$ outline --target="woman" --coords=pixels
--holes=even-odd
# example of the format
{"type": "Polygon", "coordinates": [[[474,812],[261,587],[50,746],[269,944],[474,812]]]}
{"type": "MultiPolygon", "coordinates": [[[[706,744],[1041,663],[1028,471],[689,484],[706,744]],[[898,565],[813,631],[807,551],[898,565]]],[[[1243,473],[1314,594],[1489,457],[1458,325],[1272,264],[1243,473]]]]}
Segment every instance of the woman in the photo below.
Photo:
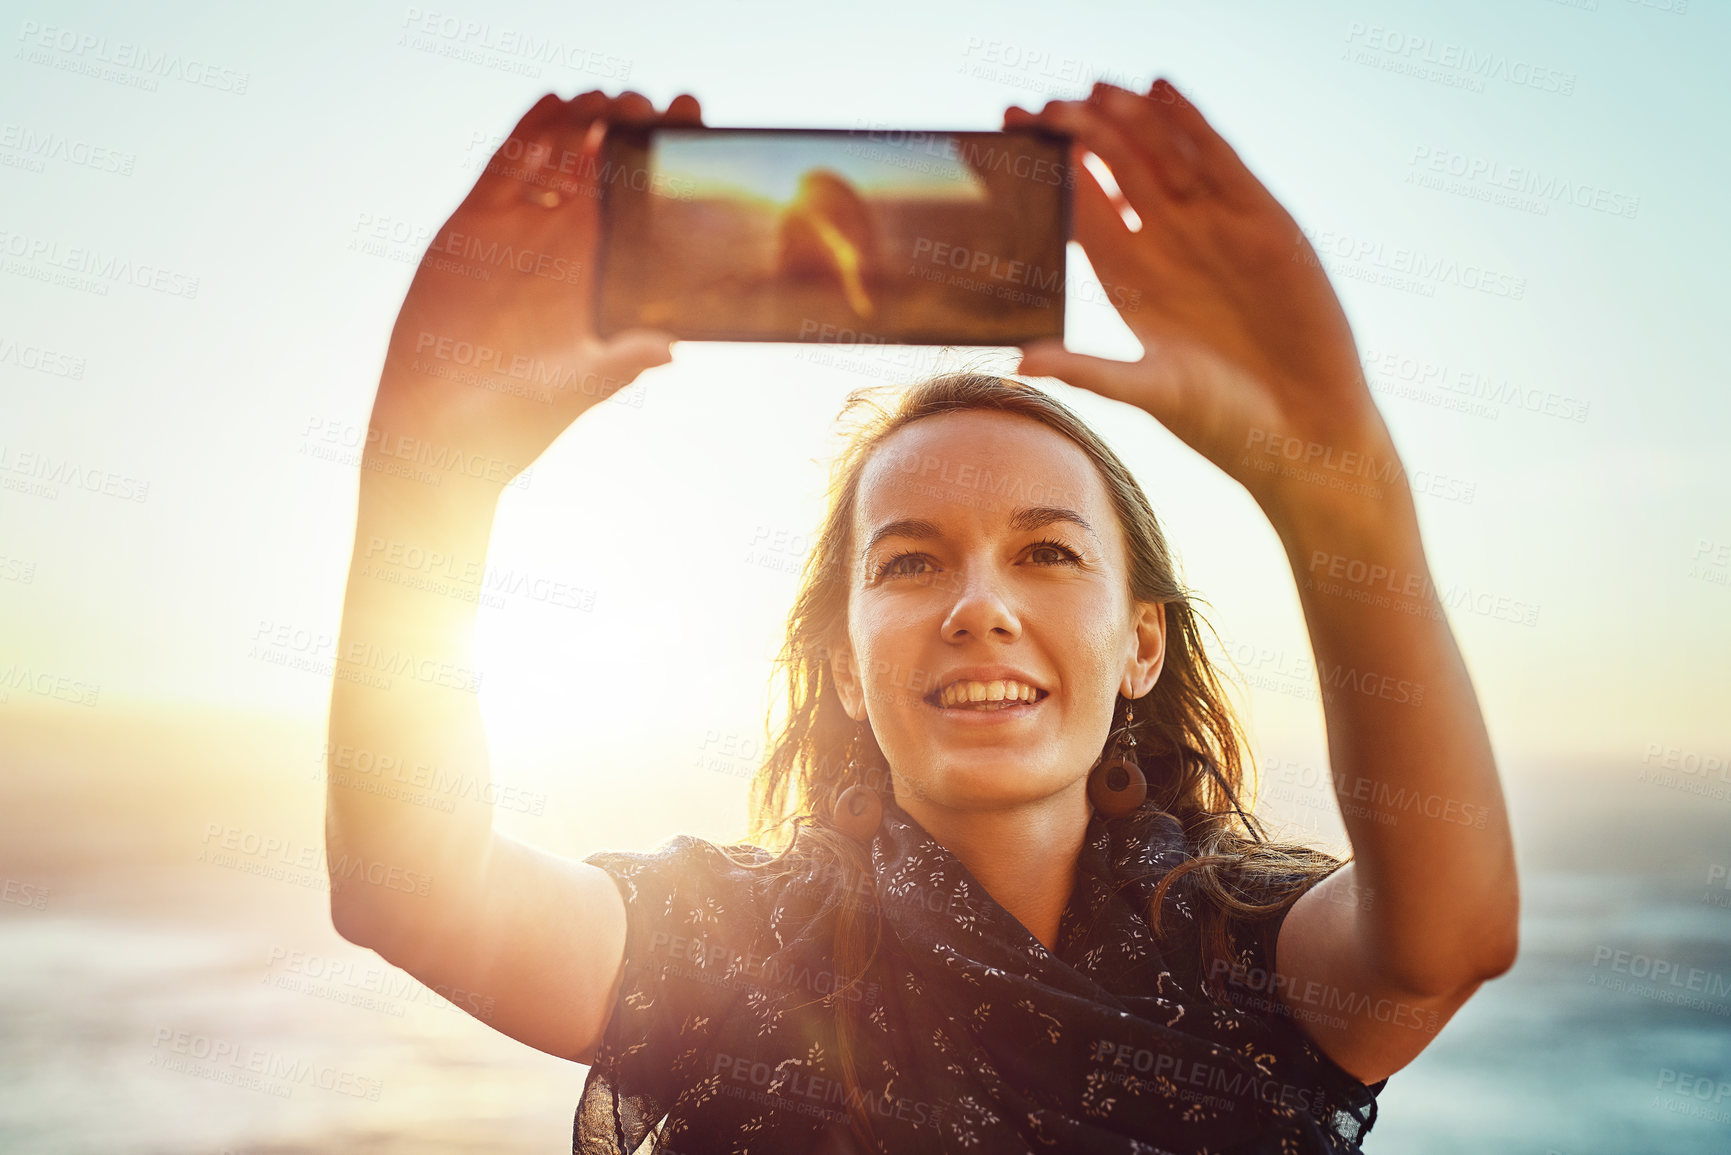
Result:
{"type": "MultiPolygon", "coordinates": [[[[654,854],[604,853],[573,863],[498,835],[479,801],[447,815],[331,782],[327,828],[335,926],[516,1039],[593,1066],[576,1122],[575,1149],[632,1152],[660,1119],[656,1151],[1352,1151],[1374,1117],[1374,1091],[1422,1050],[1480,983],[1513,965],[1518,900],[1513,853],[1495,765],[1467,674],[1432,592],[1412,503],[1337,299],[1294,223],[1187,101],[1162,80],[1145,95],[1098,85],[1088,99],[1005,116],[1062,130],[1111,169],[1116,189],[1078,174],[1075,232],[1148,355],[1120,364],[1030,345],[1019,372],[1055,376],[1143,409],[1247,488],[1287,547],[1320,669],[1342,687],[1326,704],[1330,757],[1353,860],[1268,844],[1240,806],[1240,743],[1146,498],[1122,465],[1067,409],[1022,383],[964,373],[923,384],[866,428],[840,463],[829,517],[804,578],[784,654],[793,709],[755,788],[759,833],[782,832],[783,852],[676,838],[654,854]],[[1353,597],[1370,573],[1403,597],[1353,597]]],[[[347,658],[390,646],[455,671],[470,667],[473,603],[371,579],[363,559],[379,544],[439,554],[478,581],[500,487],[584,411],[670,355],[667,336],[641,331],[603,343],[581,328],[586,302],[538,270],[559,259],[586,267],[595,230],[596,152],[604,123],[697,122],[697,102],[682,95],[660,116],[641,95],[538,102],[434,242],[398,317],[373,413],[332,709],[331,746],[467,770],[486,766],[479,712],[462,679],[350,679],[347,658]],[[400,436],[507,465],[430,488],[385,467],[400,436]],[[523,397],[445,373],[439,350],[463,344],[535,369],[547,392],[523,397]],[[499,244],[533,259],[483,265],[499,244]]]]}

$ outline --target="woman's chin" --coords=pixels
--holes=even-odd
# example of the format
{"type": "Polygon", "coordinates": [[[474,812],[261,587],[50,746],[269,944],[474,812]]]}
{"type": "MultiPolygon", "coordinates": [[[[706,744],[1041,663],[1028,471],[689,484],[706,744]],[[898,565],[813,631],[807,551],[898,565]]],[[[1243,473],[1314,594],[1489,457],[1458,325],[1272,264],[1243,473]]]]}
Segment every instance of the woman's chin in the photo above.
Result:
{"type": "Polygon", "coordinates": [[[908,809],[904,794],[911,794],[915,805],[923,799],[954,810],[990,810],[1038,803],[1074,785],[1073,776],[1055,773],[1045,762],[1031,762],[1022,750],[1019,756],[1006,757],[1004,751],[976,750],[949,751],[937,762],[935,772],[921,782],[898,784],[898,800],[908,809]]]}

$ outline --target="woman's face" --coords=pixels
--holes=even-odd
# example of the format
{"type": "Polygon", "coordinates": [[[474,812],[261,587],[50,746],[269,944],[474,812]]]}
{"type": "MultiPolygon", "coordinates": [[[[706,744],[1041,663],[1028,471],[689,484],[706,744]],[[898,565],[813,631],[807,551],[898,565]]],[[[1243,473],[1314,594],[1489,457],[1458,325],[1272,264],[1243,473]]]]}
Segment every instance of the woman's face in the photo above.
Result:
{"type": "Polygon", "coordinates": [[[1161,606],[1131,603],[1124,538],[1105,485],[1083,448],[1034,418],[994,411],[963,411],[920,419],[886,438],[866,462],[857,498],[847,627],[849,640],[831,660],[849,716],[868,720],[895,777],[897,796],[916,818],[925,802],[952,809],[981,810],[1028,804],[1081,786],[1106,741],[1118,695],[1139,697],[1154,684],[1163,658],[1164,618],[1161,606]]]}

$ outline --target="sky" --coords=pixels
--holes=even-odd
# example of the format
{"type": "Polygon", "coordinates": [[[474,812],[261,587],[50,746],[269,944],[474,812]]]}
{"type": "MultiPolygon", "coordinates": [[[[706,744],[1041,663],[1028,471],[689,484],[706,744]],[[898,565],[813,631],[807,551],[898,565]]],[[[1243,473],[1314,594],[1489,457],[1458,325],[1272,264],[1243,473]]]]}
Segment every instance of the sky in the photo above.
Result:
{"type": "MultiPolygon", "coordinates": [[[[1005,105],[1080,94],[1096,76],[1141,85],[1164,74],[1193,99],[1305,228],[1346,304],[1381,409],[1414,478],[1428,553],[1501,755],[1528,768],[1599,758],[1632,766],[1653,749],[1725,754],[1731,678],[1731,509],[1721,447],[1729,422],[1725,344],[1710,337],[1731,240],[1722,223],[1725,7],[1681,0],[1530,0],[1452,5],[1147,2],[1077,6],[880,4],[868,12],[819,6],[307,5],[242,13],[222,5],[14,7],[0,108],[0,670],[11,678],[0,717],[78,720],[81,711],[246,711],[320,722],[330,688],[315,661],[335,633],[354,524],[355,458],[392,321],[421,250],[519,114],[542,92],[631,87],[658,101],[691,90],[716,126],[996,128],[1005,105]]],[[[587,413],[505,498],[490,562],[579,592],[556,604],[517,592],[483,613],[487,711],[500,774],[557,780],[623,758],[701,761],[717,734],[761,739],[768,668],[821,503],[833,421],[850,388],[909,379],[942,363],[931,351],[685,344],[623,401],[587,413]]],[[[1138,410],[1054,384],[1125,456],[1145,485],[1228,652],[1240,660],[1257,741],[1274,757],[1320,757],[1321,725],[1293,580],[1273,531],[1245,494],[1138,410]]],[[[1136,343],[1082,275],[1071,280],[1071,347],[1133,356],[1136,343]]],[[[698,793],[737,812],[737,779],[701,775],[698,793]]]]}
{"type": "MultiPolygon", "coordinates": [[[[1525,903],[1521,962],[1389,1088],[1383,1147],[1440,1154],[1498,1132],[1510,1151],[1723,1150],[1726,1124],[1677,1088],[1731,1085],[1722,1000],[1693,1014],[1615,969],[1630,957],[1731,974],[1724,835],[1731,808],[1731,358],[1723,334],[1731,6],[1714,0],[1235,0],[958,4],[319,2],[272,6],[27,2],[0,10],[0,940],[0,1137],[37,1150],[477,1150],[554,1149],[565,1140],[581,1069],[522,1047],[451,1011],[331,929],[319,862],[329,672],[355,529],[358,454],[390,330],[420,255],[522,113],[544,92],[695,93],[713,126],[995,130],[1006,105],[1081,95],[1097,77],[1140,88],[1164,75],[1195,101],[1310,237],[1346,307],[1374,394],[1413,482],[1427,556],[1483,708],[1511,805],[1525,903]],[[152,1069],[163,1035],[186,1027],[385,1078],[380,1105],[308,1093],[285,1102],[152,1069]],[[288,967],[311,956],[402,982],[384,1016],[342,1003],[288,967]],[[287,874],[211,850],[231,838],[293,849],[287,874]]],[[[672,362],[581,417],[504,496],[492,541],[479,658],[500,828],[569,856],[744,833],[747,779],[762,754],[771,662],[820,516],[839,410],[852,389],[907,382],[956,363],[1010,371],[1011,350],[680,343],[672,362]]],[[[1246,493],[1140,411],[1052,382],[1140,478],[1229,661],[1263,781],[1258,810],[1307,840],[1345,850],[1295,579],[1273,530],[1246,493]]],[[[1134,358],[1136,345],[1072,244],[1066,342],[1084,352],[1134,358]]]]}

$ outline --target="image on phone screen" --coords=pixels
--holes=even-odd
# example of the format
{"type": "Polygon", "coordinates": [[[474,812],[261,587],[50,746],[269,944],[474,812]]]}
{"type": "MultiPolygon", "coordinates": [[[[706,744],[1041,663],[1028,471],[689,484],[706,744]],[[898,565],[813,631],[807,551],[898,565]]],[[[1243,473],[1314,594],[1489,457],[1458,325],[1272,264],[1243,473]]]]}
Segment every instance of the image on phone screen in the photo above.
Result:
{"type": "Polygon", "coordinates": [[[656,328],[686,339],[984,345],[1014,344],[1063,333],[1065,267],[1072,183],[1066,138],[1040,131],[820,130],[668,128],[609,129],[602,164],[602,231],[595,298],[597,332],[605,337],[629,328],[656,328]]]}

